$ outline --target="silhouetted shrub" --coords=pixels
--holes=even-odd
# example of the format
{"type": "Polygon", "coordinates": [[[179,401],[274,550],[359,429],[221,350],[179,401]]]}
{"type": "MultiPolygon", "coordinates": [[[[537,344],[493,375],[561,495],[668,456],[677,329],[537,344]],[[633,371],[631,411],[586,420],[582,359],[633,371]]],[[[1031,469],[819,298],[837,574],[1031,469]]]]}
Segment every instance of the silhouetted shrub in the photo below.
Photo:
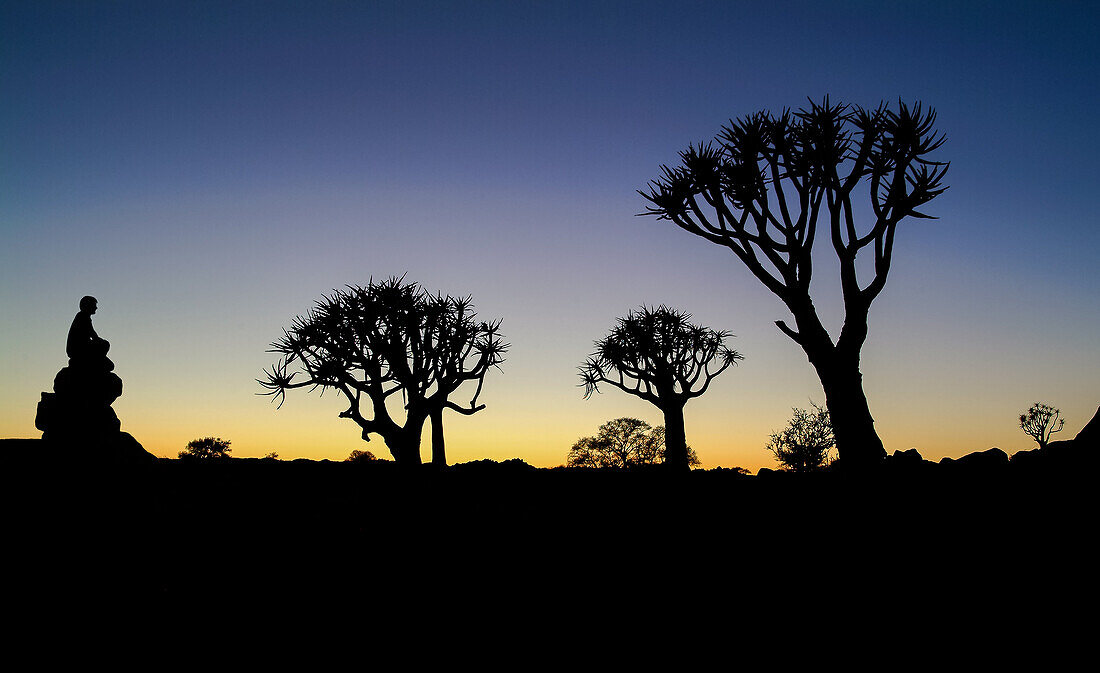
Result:
{"type": "Polygon", "coordinates": [[[370,451],[354,449],[351,452],[344,462],[360,463],[373,462],[379,459],[370,451]]]}
{"type": "Polygon", "coordinates": [[[787,427],[780,431],[772,434],[766,448],[775,455],[776,459],[784,469],[795,472],[808,472],[820,470],[828,466],[831,458],[830,453],[835,446],[835,440],[828,410],[811,402],[812,410],[794,408],[792,418],[787,427]]]}
{"type": "MultiPolygon", "coordinates": [[[[580,438],[568,452],[566,467],[627,468],[664,463],[666,459],[665,429],[662,425],[654,428],[642,420],[633,418],[618,418],[601,425],[596,436],[580,438]]],[[[700,462],[694,450],[687,446],[689,466],[698,466],[700,462]]]]}
{"type": "Polygon", "coordinates": [[[187,444],[186,449],[178,454],[178,457],[182,459],[227,459],[231,450],[229,447],[230,441],[215,437],[206,437],[193,440],[187,444]]]}

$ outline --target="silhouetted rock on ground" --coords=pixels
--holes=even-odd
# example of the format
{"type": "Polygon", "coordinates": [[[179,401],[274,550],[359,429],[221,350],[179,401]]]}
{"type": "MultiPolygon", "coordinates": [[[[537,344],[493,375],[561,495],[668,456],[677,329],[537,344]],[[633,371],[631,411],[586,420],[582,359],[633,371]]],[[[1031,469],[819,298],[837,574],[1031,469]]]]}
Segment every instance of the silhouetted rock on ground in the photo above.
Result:
{"type": "Polygon", "coordinates": [[[77,365],[71,364],[58,372],[54,381],[54,393],[61,397],[79,399],[89,404],[103,405],[110,406],[116,399],[122,395],[123,384],[121,378],[113,372],[85,365],[77,365]]]}
{"type": "Polygon", "coordinates": [[[1029,470],[1034,469],[1044,462],[1045,457],[1037,448],[1032,450],[1024,450],[1018,451],[1011,456],[1009,460],[1011,466],[1016,469],[1025,470],[1029,470]]]}
{"type": "Polygon", "coordinates": [[[962,469],[974,474],[989,475],[996,474],[1008,466],[1008,454],[999,448],[992,448],[987,450],[967,454],[954,461],[945,460],[947,464],[956,469],[962,469]]]}
{"type": "Polygon", "coordinates": [[[110,437],[119,432],[121,423],[110,404],[103,404],[84,398],[58,394],[42,393],[42,398],[39,404],[35,422],[38,429],[43,430],[43,438],[49,440],[70,441],[85,437],[110,437]]]}
{"type": "Polygon", "coordinates": [[[899,467],[920,465],[924,460],[920,453],[914,448],[905,451],[897,450],[888,458],[888,461],[899,467]]]}
{"type": "Polygon", "coordinates": [[[113,439],[120,429],[120,422],[111,405],[122,393],[122,379],[112,372],[86,365],[71,365],[60,370],[55,378],[53,393],[43,393],[38,406],[35,422],[36,427],[43,431],[43,438],[49,440],[71,441],[89,438],[113,439]]]}
{"type": "Polygon", "coordinates": [[[886,473],[894,475],[907,475],[914,476],[922,474],[926,474],[930,471],[938,469],[938,465],[923,458],[916,448],[912,448],[904,451],[896,450],[884,460],[883,468],[886,473]]]}
{"type": "Polygon", "coordinates": [[[126,465],[148,465],[161,459],[143,449],[142,445],[128,433],[116,432],[113,436],[72,440],[46,439],[0,439],[0,460],[33,467],[71,468],[104,467],[126,465]]]}

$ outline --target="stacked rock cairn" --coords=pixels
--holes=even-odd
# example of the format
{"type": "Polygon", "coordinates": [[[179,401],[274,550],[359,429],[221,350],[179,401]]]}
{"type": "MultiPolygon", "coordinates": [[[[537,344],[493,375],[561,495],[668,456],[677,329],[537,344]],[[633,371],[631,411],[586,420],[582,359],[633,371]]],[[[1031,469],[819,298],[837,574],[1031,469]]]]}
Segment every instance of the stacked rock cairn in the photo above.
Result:
{"type": "Polygon", "coordinates": [[[91,323],[91,315],[95,313],[97,303],[93,297],[84,297],[80,303],[80,311],[74,319],[67,340],[68,366],[59,371],[54,380],[53,393],[43,392],[37,410],[35,425],[43,434],[43,440],[71,445],[79,444],[91,448],[117,444],[122,439],[119,420],[111,405],[122,393],[122,379],[113,372],[114,364],[106,355],[111,345],[95,333],[91,323]]]}

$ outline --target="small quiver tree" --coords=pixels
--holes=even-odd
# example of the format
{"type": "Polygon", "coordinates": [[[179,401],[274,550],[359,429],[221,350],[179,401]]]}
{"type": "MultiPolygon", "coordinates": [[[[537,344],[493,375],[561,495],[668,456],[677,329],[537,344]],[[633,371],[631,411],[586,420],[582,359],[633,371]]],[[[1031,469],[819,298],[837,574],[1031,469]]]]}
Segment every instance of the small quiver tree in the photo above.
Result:
{"type": "Polygon", "coordinates": [[[724,345],[731,333],[690,324],[690,315],[661,305],[656,308],[642,307],[622,318],[607,336],[595,342],[595,351],[579,368],[586,399],[599,391],[600,384],[607,384],[652,403],[662,411],[665,423],[665,464],[674,470],[688,470],[690,466],[683,411],[688,401],[705,393],[713,380],[730,366],[743,359],[741,354],[724,345]]]}
{"type": "Polygon", "coordinates": [[[1064,419],[1060,418],[1060,410],[1048,405],[1036,402],[1023,414],[1019,418],[1019,423],[1022,430],[1039,444],[1040,448],[1044,448],[1048,445],[1051,435],[1062,430],[1064,423],[1064,419]]]}

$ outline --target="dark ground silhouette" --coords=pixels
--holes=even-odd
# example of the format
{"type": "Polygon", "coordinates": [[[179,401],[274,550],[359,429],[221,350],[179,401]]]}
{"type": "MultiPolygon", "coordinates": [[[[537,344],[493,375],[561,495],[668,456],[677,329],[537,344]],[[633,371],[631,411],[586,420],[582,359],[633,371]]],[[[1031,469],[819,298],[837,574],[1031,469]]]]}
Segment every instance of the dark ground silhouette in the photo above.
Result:
{"type": "Polygon", "coordinates": [[[0,440],[9,517],[8,541],[26,567],[24,589],[68,598],[91,590],[129,594],[158,605],[189,604],[199,600],[269,600],[294,594],[324,601],[363,601],[410,607],[410,601],[445,595],[474,612],[491,600],[522,600],[528,610],[539,601],[632,601],[713,602],[729,606],[771,597],[778,601],[835,593],[852,600],[876,600],[926,589],[967,593],[971,600],[1017,602],[1030,574],[1056,567],[1071,575],[1088,559],[1095,526],[1095,484],[1100,452],[1095,418],[1077,439],[1018,454],[1010,461],[999,448],[937,463],[923,461],[916,451],[895,452],[876,473],[855,475],[836,470],[803,475],[762,470],[756,477],[721,469],[672,474],[662,470],[536,469],[518,460],[409,468],[386,461],[158,460],[150,464],[79,466],[47,451],[42,440],[0,440]]]}

